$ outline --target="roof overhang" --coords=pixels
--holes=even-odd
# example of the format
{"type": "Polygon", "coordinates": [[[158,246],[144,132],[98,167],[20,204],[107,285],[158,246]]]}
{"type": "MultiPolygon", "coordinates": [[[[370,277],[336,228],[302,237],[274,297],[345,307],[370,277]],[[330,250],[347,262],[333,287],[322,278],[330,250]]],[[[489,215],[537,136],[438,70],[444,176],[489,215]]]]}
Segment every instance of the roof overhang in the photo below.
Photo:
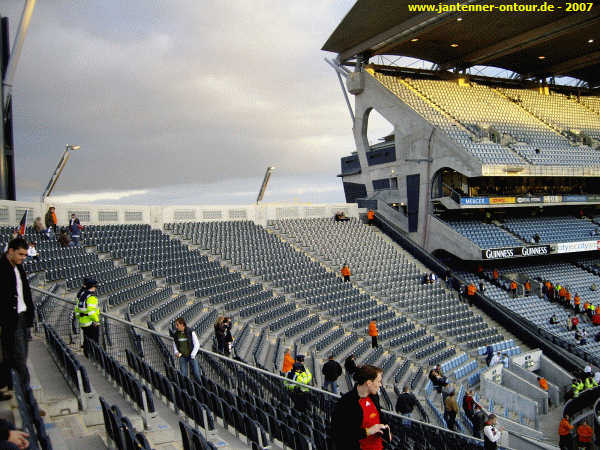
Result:
{"type": "MultiPolygon", "coordinates": [[[[543,78],[549,76],[570,76],[584,80],[591,86],[600,85],[600,2],[596,0],[589,11],[568,12],[564,3],[556,4],[553,12],[480,12],[456,11],[456,2],[428,3],[435,6],[442,5],[439,12],[409,12],[409,5],[426,5],[421,2],[398,0],[378,0],[375,8],[372,0],[358,0],[323,46],[323,50],[337,53],[339,61],[343,63],[360,56],[394,55],[411,57],[433,62],[443,69],[457,68],[464,69],[478,64],[503,68],[519,74],[526,78],[543,78]]],[[[467,8],[482,8],[490,4],[481,0],[468,0],[459,4],[467,8]]],[[[509,8],[515,4],[514,0],[500,0],[493,3],[498,7],[509,8]]],[[[536,0],[527,3],[539,7],[546,2],[536,0]]]]}

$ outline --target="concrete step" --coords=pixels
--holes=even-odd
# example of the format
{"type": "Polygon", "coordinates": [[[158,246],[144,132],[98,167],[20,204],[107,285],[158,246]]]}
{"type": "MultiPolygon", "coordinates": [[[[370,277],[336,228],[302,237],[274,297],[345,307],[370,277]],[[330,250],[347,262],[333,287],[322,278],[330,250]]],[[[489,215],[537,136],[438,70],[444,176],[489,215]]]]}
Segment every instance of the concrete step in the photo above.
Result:
{"type": "Polygon", "coordinates": [[[45,410],[48,416],[52,417],[77,413],[79,410],[77,397],[58,368],[41,338],[35,337],[29,343],[29,351],[28,366],[31,378],[30,385],[39,404],[41,409],[45,410]]]}

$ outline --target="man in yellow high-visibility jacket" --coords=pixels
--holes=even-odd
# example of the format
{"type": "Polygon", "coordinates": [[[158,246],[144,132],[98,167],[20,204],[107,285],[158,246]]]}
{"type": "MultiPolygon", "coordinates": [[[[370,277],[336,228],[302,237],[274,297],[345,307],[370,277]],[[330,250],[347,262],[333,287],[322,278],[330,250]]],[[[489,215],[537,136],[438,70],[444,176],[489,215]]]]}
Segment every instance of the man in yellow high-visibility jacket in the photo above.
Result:
{"type": "MultiPolygon", "coordinates": [[[[292,383],[284,383],[290,391],[295,409],[300,412],[306,411],[308,408],[309,395],[308,388],[292,383]]],[[[292,380],[305,385],[309,385],[312,380],[312,375],[308,368],[304,367],[304,355],[296,355],[296,362],[293,367],[292,371],[288,374],[288,378],[292,379],[292,380]]]]}
{"type": "Polygon", "coordinates": [[[98,298],[96,296],[97,282],[94,278],[85,278],[83,285],[77,295],[77,303],[75,307],[75,314],[83,331],[84,339],[84,353],[87,357],[87,349],[85,343],[87,339],[91,340],[97,343],[99,342],[100,320],[99,318],[100,314],[98,298]]]}

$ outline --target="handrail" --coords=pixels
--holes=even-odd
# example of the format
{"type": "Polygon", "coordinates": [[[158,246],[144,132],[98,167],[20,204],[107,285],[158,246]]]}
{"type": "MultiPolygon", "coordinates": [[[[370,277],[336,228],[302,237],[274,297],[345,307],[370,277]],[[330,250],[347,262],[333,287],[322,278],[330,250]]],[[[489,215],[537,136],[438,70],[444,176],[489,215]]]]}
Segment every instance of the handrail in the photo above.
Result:
{"type": "MultiPolygon", "coordinates": [[[[198,351],[209,356],[218,358],[237,365],[268,376],[286,383],[292,383],[322,394],[337,398],[339,398],[340,394],[334,394],[319,388],[297,382],[282,376],[232,358],[201,348],[198,351]]],[[[457,432],[415,419],[404,416],[388,410],[382,409],[382,411],[391,416],[418,423],[426,427],[432,427],[447,433],[452,433],[461,437],[461,438],[481,440],[465,434],[457,432]]],[[[128,326],[137,328],[145,332],[168,340],[173,341],[173,337],[158,332],[137,324],[119,318],[109,313],[101,312],[100,315],[116,321],[128,326]]],[[[35,291],[74,306],[75,302],[61,297],[48,291],[32,286],[31,289],[35,291]]]]}

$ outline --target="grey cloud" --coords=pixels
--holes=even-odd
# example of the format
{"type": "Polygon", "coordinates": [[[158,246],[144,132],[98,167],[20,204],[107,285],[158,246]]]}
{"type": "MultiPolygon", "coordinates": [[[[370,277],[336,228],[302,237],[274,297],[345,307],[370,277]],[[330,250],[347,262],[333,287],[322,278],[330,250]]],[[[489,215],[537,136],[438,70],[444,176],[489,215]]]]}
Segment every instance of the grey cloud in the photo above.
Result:
{"type": "MultiPolygon", "coordinates": [[[[280,176],[304,175],[316,172],[323,183],[334,178],[339,169],[339,157],[353,149],[351,124],[333,72],[323,61],[319,48],[353,2],[349,0],[334,2],[285,2],[277,1],[235,2],[207,1],[131,2],[82,2],[58,1],[37,3],[16,78],[14,90],[18,188],[34,191],[37,182],[40,192],[66,143],[82,144],[82,150],[73,155],[58,188],[64,190],[111,190],[149,188],[186,183],[206,183],[261,175],[266,165],[277,165],[280,176]]],[[[9,0],[8,14],[15,29],[23,1],[9,0]]]]}

